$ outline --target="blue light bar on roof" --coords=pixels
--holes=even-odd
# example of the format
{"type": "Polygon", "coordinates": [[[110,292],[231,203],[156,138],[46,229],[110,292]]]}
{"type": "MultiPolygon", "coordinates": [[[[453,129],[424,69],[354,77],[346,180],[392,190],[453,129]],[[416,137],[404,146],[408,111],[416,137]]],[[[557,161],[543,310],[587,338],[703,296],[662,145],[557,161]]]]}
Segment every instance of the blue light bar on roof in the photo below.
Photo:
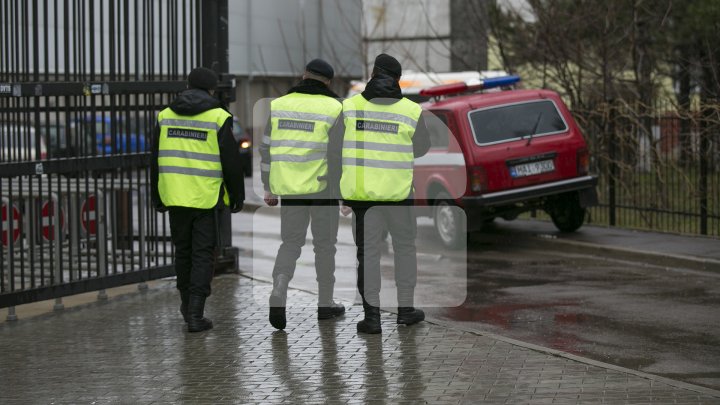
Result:
{"type": "Polygon", "coordinates": [[[465,82],[461,82],[441,85],[421,90],[419,94],[422,96],[431,97],[437,97],[476,91],[505,86],[509,86],[521,80],[519,76],[515,75],[506,76],[491,78],[487,78],[473,84],[469,84],[465,82]]]}
{"type": "Polygon", "coordinates": [[[482,89],[486,89],[498,87],[508,86],[516,83],[521,80],[519,76],[515,75],[505,76],[492,78],[482,79],[482,89]]]}

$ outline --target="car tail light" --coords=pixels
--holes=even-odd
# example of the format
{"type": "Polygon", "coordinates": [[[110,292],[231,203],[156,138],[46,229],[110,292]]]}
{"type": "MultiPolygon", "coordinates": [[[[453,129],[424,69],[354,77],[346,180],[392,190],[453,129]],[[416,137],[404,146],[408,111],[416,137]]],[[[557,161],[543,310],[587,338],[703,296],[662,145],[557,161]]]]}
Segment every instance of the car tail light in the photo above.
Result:
{"type": "Polygon", "coordinates": [[[589,172],[589,167],[590,159],[588,149],[582,148],[577,151],[577,169],[578,175],[587,175],[589,172]]]}
{"type": "Polygon", "coordinates": [[[481,167],[473,167],[469,169],[469,176],[470,188],[472,192],[476,193],[480,193],[487,190],[487,176],[485,170],[481,167]]]}

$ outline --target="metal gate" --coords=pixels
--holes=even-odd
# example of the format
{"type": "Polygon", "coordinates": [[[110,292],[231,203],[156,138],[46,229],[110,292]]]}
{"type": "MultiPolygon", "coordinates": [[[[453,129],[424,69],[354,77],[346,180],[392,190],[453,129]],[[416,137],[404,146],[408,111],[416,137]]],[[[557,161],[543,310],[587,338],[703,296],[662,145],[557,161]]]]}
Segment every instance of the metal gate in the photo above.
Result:
{"type": "Polygon", "coordinates": [[[172,275],[172,248],[166,216],[156,214],[149,200],[149,149],[156,116],[185,85],[185,77],[194,66],[210,66],[218,57],[223,58],[215,67],[227,72],[227,52],[218,52],[218,45],[227,47],[227,1],[169,0],[6,0],[0,2],[0,187],[2,223],[2,254],[0,258],[0,308],[172,275]],[[203,18],[209,28],[203,37],[203,18]]]}

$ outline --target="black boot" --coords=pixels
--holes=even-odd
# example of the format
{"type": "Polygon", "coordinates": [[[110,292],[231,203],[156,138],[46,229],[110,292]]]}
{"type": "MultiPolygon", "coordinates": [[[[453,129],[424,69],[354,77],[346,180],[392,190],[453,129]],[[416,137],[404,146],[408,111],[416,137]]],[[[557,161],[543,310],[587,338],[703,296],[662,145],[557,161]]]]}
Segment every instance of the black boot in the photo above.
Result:
{"type": "Polygon", "coordinates": [[[286,307],[287,290],[290,279],[287,275],[281,274],[275,277],[274,276],[273,288],[269,300],[269,304],[270,308],[269,313],[269,320],[272,326],[282,331],[286,326],[286,307]]]}
{"type": "Polygon", "coordinates": [[[195,295],[191,294],[189,297],[188,314],[189,314],[188,329],[189,332],[199,332],[211,329],[213,326],[212,321],[204,317],[204,309],[206,297],[199,295],[195,295]]]}
{"type": "Polygon", "coordinates": [[[331,300],[330,302],[323,305],[318,305],[318,318],[319,320],[334,318],[343,315],[345,312],[345,308],[342,304],[338,304],[331,300]]]}
{"type": "Polygon", "coordinates": [[[189,299],[189,293],[190,292],[186,291],[180,293],[181,297],[181,302],[180,311],[182,315],[185,322],[188,323],[190,318],[189,317],[188,313],[189,299]]]}
{"type": "Polygon", "coordinates": [[[367,304],[363,304],[364,310],[365,319],[357,323],[357,330],[359,333],[374,334],[378,334],[382,332],[381,323],[380,308],[371,306],[367,304]]]}
{"type": "Polygon", "coordinates": [[[425,319],[425,315],[423,311],[412,307],[399,307],[398,310],[397,323],[400,324],[410,325],[415,324],[424,320],[425,319]]]}

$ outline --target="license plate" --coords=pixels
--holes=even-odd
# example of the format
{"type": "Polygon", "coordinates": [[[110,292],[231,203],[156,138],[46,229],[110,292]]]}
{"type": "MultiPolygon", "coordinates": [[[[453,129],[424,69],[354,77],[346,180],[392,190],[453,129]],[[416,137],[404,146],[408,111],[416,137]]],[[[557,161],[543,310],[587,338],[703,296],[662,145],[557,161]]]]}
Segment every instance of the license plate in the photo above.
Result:
{"type": "Polygon", "coordinates": [[[544,160],[542,161],[534,162],[517,165],[510,167],[510,171],[511,177],[516,178],[540,174],[554,171],[555,169],[553,160],[544,160]]]}

